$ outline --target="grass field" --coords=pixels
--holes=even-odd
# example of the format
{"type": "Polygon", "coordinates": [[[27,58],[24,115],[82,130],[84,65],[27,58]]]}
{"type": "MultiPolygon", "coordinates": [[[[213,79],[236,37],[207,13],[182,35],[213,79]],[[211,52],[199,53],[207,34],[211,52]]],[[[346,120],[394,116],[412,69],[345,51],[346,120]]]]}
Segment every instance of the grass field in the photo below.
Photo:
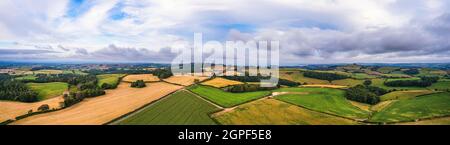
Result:
{"type": "Polygon", "coordinates": [[[370,109],[372,111],[378,112],[386,108],[392,104],[393,103],[399,100],[387,100],[389,101],[384,101],[380,102],[377,104],[371,106],[370,109]]]}
{"type": "Polygon", "coordinates": [[[208,86],[197,85],[189,88],[189,90],[221,106],[226,107],[230,107],[238,105],[243,103],[270,95],[272,93],[269,91],[260,91],[254,92],[238,93],[234,93],[226,92],[220,89],[208,86]]]}
{"type": "Polygon", "coordinates": [[[359,79],[371,79],[376,78],[376,76],[367,74],[365,73],[353,73],[352,76],[352,78],[359,79]]]}
{"type": "Polygon", "coordinates": [[[24,76],[15,78],[15,80],[34,80],[38,77],[36,77],[32,75],[28,75],[24,76]]]}
{"type": "Polygon", "coordinates": [[[66,83],[57,82],[53,82],[51,83],[27,83],[27,87],[28,86],[33,90],[37,92],[38,92],[38,99],[40,100],[44,100],[55,97],[63,95],[64,91],[68,90],[68,84],[66,83]]]}
{"type": "Polygon", "coordinates": [[[400,69],[397,67],[382,67],[376,70],[381,73],[388,74],[394,71],[400,69]]]}
{"type": "Polygon", "coordinates": [[[336,85],[349,86],[351,87],[354,86],[361,84],[363,84],[364,80],[360,80],[352,79],[348,78],[350,79],[345,79],[332,81],[332,84],[336,85]]]}
{"type": "Polygon", "coordinates": [[[98,86],[102,86],[105,83],[107,83],[111,85],[117,84],[119,80],[119,78],[124,76],[126,74],[104,74],[102,75],[97,75],[98,82],[98,86]]]}
{"type": "Polygon", "coordinates": [[[66,74],[76,74],[83,75],[87,75],[87,73],[85,73],[79,70],[63,70],[63,72],[61,73],[66,74]]]}
{"type": "Polygon", "coordinates": [[[216,116],[215,115],[215,119],[222,124],[233,125],[323,125],[340,124],[345,125],[356,124],[356,122],[346,119],[312,111],[293,105],[274,99],[263,99],[238,106],[237,108],[229,112],[216,116]]]}
{"type": "Polygon", "coordinates": [[[427,90],[410,90],[408,91],[397,91],[386,94],[382,96],[380,96],[380,100],[383,101],[392,100],[396,100],[409,99],[414,98],[418,96],[423,95],[434,93],[435,93],[435,91],[427,90]]]}
{"type": "Polygon", "coordinates": [[[124,125],[212,125],[216,124],[209,116],[210,113],[214,112],[220,109],[214,106],[186,91],[180,91],[166,97],[167,98],[153,104],[149,107],[138,113],[122,121],[117,124],[124,125]]]}
{"type": "Polygon", "coordinates": [[[231,80],[226,79],[218,77],[213,79],[202,83],[204,85],[210,86],[218,88],[220,88],[233,85],[243,84],[242,82],[231,80]]]}
{"type": "Polygon", "coordinates": [[[412,121],[416,119],[434,117],[439,116],[450,115],[450,93],[437,93],[406,100],[400,100],[395,102],[388,107],[379,112],[374,114],[370,121],[381,122],[389,122],[408,121],[412,121]]]}
{"type": "Polygon", "coordinates": [[[308,84],[331,84],[328,81],[324,80],[316,79],[312,78],[304,77],[302,72],[298,71],[280,71],[280,78],[292,81],[299,82],[303,84],[305,83],[308,84]]]}
{"type": "Polygon", "coordinates": [[[438,81],[438,82],[433,84],[433,85],[427,88],[432,89],[434,90],[435,89],[442,91],[445,91],[450,90],[450,81],[438,81]]]}
{"type": "MultiPolygon", "coordinates": [[[[391,87],[384,85],[384,83],[386,79],[376,78],[378,79],[372,79],[372,86],[374,86],[382,88],[388,90],[396,89],[397,90],[423,90],[428,88],[420,87],[391,87]]],[[[392,80],[391,78],[390,80],[392,80]]]]}
{"type": "Polygon", "coordinates": [[[296,92],[298,93],[286,94],[277,96],[276,98],[283,101],[298,105],[303,107],[322,112],[325,112],[341,116],[358,119],[363,119],[367,118],[369,113],[366,111],[362,110],[357,107],[352,105],[350,102],[345,99],[343,90],[326,88],[282,88],[274,91],[279,92],[296,92]]]}
{"type": "Polygon", "coordinates": [[[450,117],[445,117],[443,118],[438,118],[429,120],[425,120],[414,122],[398,123],[398,125],[450,125],[450,117]]]}

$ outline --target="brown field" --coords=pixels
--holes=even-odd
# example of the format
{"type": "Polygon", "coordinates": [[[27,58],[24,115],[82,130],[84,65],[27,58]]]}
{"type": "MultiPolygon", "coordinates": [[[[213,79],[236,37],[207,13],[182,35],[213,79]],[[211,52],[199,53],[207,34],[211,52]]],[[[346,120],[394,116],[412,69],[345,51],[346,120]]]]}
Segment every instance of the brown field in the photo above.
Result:
{"type": "Polygon", "coordinates": [[[194,76],[173,76],[171,77],[163,80],[170,83],[181,85],[184,86],[188,86],[194,84],[194,80],[197,79],[200,81],[202,81],[207,79],[210,77],[194,76]]]}
{"type": "Polygon", "coordinates": [[[59,97],[57,97],[38,102],[32,103],[15,102],[11,101],[0,101],[0,122],[6,121],[6,120],[10,119],[15,120],[15,117],[27,114],[30,109],[34,112],[36,112],[41,105],[45,104],[49,105],[51,109],[56,109],[60,108],[60,102],[64,102],[62,96],[59,97]]]}
{"type": "Polygon", "coordinates": [[[138,80],[143,80],[145,82],[156,82],[161,80],[158,77],[154,76],[151,74],[140,74],[138,75],[128,75],[122,79],[125,82],[134,82],[138,80]]]}
{"type": "Polygon", "coordinates": [[[242,82],[231,80],[226,79],[218,77],[213,79],[202,83],[204,85],[212,86],[213,87],[220,88],[232,85],[244,84],[242,82]]]}
{"type": "Polygon", "coordinates": [[[13,122],[12,124],[39,125],[97,125],[104,124],[123,115],[133,111],[145,105],[163,97],[183,87],[161,82],[156,83],[151,83],[147,84],[147,87],[138,89],[129,87],[129,84],[123,83],[119,85],[117,89],[107,91],[107,94],[102,96],[86,99],[75,105],[65,109],[58,111],[33,116],[13,122]]]}
{"type": "Polygon", "coordinates": [[[328,88],[347,88],[347,86],[337,85],[303,85],[300,87],[313,87],[328,88]]]}

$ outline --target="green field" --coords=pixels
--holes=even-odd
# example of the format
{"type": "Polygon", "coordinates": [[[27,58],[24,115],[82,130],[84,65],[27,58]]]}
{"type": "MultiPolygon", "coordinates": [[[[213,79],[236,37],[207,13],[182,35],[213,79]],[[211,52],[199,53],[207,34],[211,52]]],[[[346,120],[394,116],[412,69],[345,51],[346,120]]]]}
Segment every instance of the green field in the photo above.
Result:
{"type": "Polygon", "coordinates": [[[433,84],[433,85],[427,88],[432,89],[434,89],[432,90],[436,89],[440,91],[445,91],[450,90],[450,81],[438,81],[438,82],[433,84]]]}
{"type": "Polygon", "coordinates": [[[180,91],[166,97],[167,98],[157,102],[146,108],[140,112],[127,118],[119,123],[121,125],[212,125],[216,124],[209,116],[209,114],[220,110],[213,105],[195,96],[189,92],[185,91],[180,91]]]}
{"type": "Polygon", "coordinates": [[[17,80],[34,80],[38,77],[36,77],[32,75],[28,75],[24,76],[15,78],[17,80]]]}
{"type": "Polygon", "coordinates": [[[369,112],[362,110],[357,107],[352,105],[344,96],[345,92],[343,90],[327,88],[282,88],[274,91],[279,92],[293,92],[290,94],[286,94],[275,97],[280,100],[294,104],[317,111],[329,113],[350,118],[360,119],[364,119],[368,117],[369,112]]]}
{"type": "Polygon", "coordinates": [[[399,69],[398,67],[382,67],[376,70],[381,73],[388,74],[399,69]]]}
{"type": "MultiPolygon", "coordinates": [[[[384,82],[387,80],[394,80],[392,79],[384,79],[378,78],[376,79],[372,79],[372,86],[374,86],[382,88],[388,90],[396,89],[397,90],[423,90],[428,88],[418,87],[391,87],[384,85],[384,82]]],[[[407,77],[406,79],[408,79],[407,77]]],[[[410,77],[409,79],[411,79],[410,77]]]]}
{"type": "Polygon", "coordinates": [[[330,84],[329,81],[323,80],[312,78],[304,77],[303,73],[299,71],[283,71],[285,72],[280,72],[280,76],[283,80],[284,79],[292,81],[299,82],[303,84],[305,84],[305,83],[310,85],[315,84],[330,84]]]}
{"type": "Polygon", "coordinates": [[[433,117],[440,116],[450,115],[450,93],[437,93],[414,98],[412,99],[396,101],[393,104],[379,112],[375,113],[371,119],[371,121],[378,122],[388,122],[409,121],[413,121],[417,119],[433,117]]]}
{"type": "Polygon", "coordinates": [[[111,85],[117,84],[119,80],[119,78],[124,76],[124,74],[104,74],[102,75],[97,75],[98,82],[98,86],[102,86],[105,83],[107,83],[111,85]]]}
{"type": "Polygon", "coordinates": [[[376,78],[376,76],[367,74],[365,73],[353,73],[352,76],[352,78],[359,79],[371,79],[376,78]]]}
{"type": "Polygon", "coordinates": [[[269,91],[245,92],[247,93],[234,93],[226,92],[220,89],[212,87],[200,85],[196,85],[189,88],[189,90],[221,106],[226,107],[230,107],[234,106],[253,100],[258,99],[271,94],[271,92],[269,91]]]}
{"type": "Polygon", "coordinates": [[[382,101],[393,100],[399,100],[415,98],[415,97],[428,94],[435,93],[434,91],[426,90],[412,90],[410,91],[397,91],[386,94],[382,96],[380,96],[380,100],[382,101]]]}
{"type": "Polygon", "coordinates": [[[87,73],[85,73],[79,70],[63,70],[63,74],[76,74],[83,75],[87,75],[87,73]]]}
{"type": "Polygon", "coordinates": [[[38,98],[39,100],[43,100],[63,95],[64,91],[66,91],[68,88],[68,84],[66,83],[57,82],[53,82],[51,83],[27,83],[27,87],[28,86],[33,90],[37,92],[38,92],[38,98]]]}
{"type": "Polygon", "coordinates": [[[361,84],[363,84],[364,80],[360,80],[352,79],[348,78],[350,79],[345,79],[332,81],[333,86],[334,85],[349,86],[351,87],[354,86],[361,84]]]}
{"type": "Polygon", "coordinates": [[[231,111],[218,116],[214,117],[216,120],[222,124],[231,125],[325,125],[338,124],[343,125],[358,124],[356,122],[346,119],[325,114],[309,110],[293,105],[280,101],[273,99],[263,99],[239,106],[235,109],[231,111]]]}

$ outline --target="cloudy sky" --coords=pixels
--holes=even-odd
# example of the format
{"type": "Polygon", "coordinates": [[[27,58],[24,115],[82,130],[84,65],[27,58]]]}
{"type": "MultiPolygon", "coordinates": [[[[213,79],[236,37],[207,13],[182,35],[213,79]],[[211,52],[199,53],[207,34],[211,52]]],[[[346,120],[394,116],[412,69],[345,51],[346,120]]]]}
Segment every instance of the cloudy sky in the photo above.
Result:
{"type": "Polygon", "coordinates": [[[382,62],[392,63],[397,62],[450,62],[450,2],[446,0],[0,0],[0,60],[55,61],[78,61],[169,62],[176,56],[170,49],[176,41],[185,40],[191,41],[195,32],[202,33],[204,40],[216,40],[220,41],[233,40],[279,40],[281,45],[280,60],[282,64],[325,63],[382,62]]]}

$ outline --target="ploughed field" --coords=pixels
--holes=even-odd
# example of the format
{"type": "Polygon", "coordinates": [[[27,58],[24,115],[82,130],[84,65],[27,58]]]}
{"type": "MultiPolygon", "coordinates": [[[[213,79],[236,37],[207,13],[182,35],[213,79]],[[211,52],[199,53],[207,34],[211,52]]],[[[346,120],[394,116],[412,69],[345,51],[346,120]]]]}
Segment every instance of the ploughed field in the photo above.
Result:
{"type": "Polygon", "coordinates": [[[46,125],[55,124],[62,125],[67,124],[71,125],[84,124],[92,125],[99,124],[104,124],[135,110],[181,88],[181,86],[174,85],[162,82],[147,84],[147,87],[138,89],[129,87],[129,84],[123,83],[120,84],[117,89],[107,91],[106,95],[86,99],[81,102],[63,110],[32,116],[14,122],[11,124],[39,124],[46,125]]]}
{"type": "Polygon", "coordinates": [[[212,125],[216,124],[208,115],[219,110],[220,109],[189,92],[186,90],[181,90],[171,95],[170,95],[163,99],[150,105],[141,111],[135,114],[131,115],[118,123],[116,124],[125,125],[212,125]]]}

